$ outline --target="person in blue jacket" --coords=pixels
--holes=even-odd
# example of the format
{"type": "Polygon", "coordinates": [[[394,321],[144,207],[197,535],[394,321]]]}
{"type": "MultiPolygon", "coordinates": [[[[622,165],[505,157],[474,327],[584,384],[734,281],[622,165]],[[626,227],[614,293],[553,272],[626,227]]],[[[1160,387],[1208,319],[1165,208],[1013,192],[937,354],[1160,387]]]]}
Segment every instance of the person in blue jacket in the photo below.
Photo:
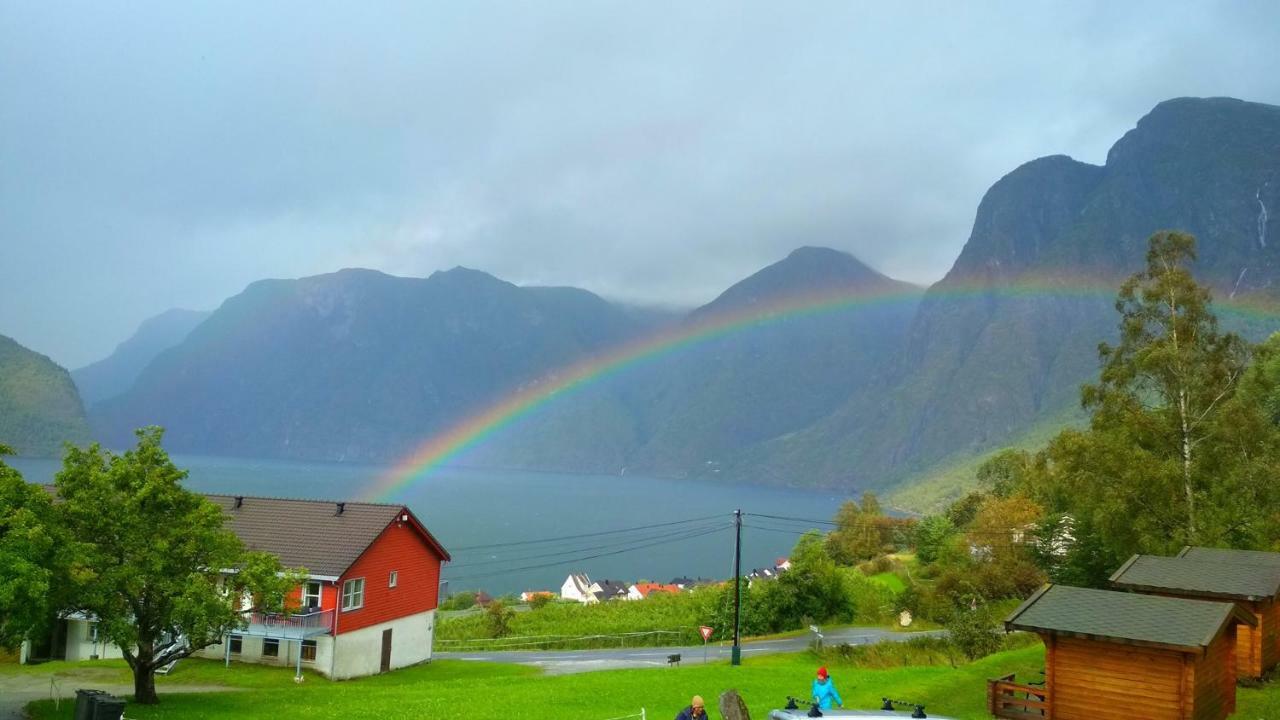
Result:
{"type": "Polygon", "coordinates": [[[817,676],[812,685],[812,694],[813,700],[820,709],[830,709],[833,702],[843,709],[843,702],[831,679],[825,666],[817,669],[817,676]]]}

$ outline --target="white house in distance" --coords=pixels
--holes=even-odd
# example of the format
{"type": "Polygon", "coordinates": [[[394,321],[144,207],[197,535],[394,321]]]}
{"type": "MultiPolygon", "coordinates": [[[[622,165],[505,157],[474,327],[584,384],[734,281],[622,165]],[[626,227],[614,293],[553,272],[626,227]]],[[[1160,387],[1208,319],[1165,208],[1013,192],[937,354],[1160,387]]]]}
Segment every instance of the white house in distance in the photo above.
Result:
{"type": "Polygon", "coordinates": [[[681,588],[675,585],[656,583],[637,583],[630,586],[627,595],[625,599],[632,601],[642,600],[647,598],[654,594],[680,594],[681,588]]]}
{"type": "Polygon", "coordinates": [[[592,583],[586,574],[570,574],[561,586],[560,597],[566,600],[570,600],[585,604],[590,604],[598,601],[591,589],[592,583]]]}
{"type": "MultiPolygon", "coordinates": [[[[441,566],[450,559],[448,553],[407,508],[401,505],[209,495],[205,496],[223,509],[228,526],[248,548],[276,554],[284,566],[307,568],[308,578],[293,596],[299,609],[288,615],[252,613],[244,630],[228,635],[223,642],[194,653],[205,657],[310,668],[332,679],[359,677],[427,661],[432,657],[435,611],[438,604],[441,566]]],[[[69,615],[59,619],[49,640],[24,646],[22,659],[78,659],[120,657],[119,649],[98,641],[95,623],[88,617],[69,615]]]]}

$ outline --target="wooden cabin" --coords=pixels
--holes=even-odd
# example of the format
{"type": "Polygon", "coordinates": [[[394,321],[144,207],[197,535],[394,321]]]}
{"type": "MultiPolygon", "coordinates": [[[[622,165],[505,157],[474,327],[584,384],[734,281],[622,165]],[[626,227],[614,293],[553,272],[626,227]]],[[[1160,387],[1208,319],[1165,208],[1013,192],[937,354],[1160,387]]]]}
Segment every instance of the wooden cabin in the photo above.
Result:
{"type": "Polygon", "coordinates": [[[1238,629],[1236,641],[1236,670],[1238,678],[1259,678],[1280,662],[1280,564],[1269,566],[1262,564],[1235,564],[1213,557],[1223,551],[1215,551],[1211,555],[1170,557],[1135,555],[1110,577],[1111,583],[1115,588],[1165,596],[1233,602],[1254,619],[1255,627],[1244,626],[1238,629]]]}
{"type": "Polygon", "coordinates": [[[988,710],[997,718],[1049,718],[1055,720],[1214,720],[1228,717],[1235,709],[1235,637],[1237,625],[1254,621],[1234,604],[1114,591],[1047,585],[1018,607],[1005,621],[1006,630],[1038,633],[1046,646],[1043,684],[1019,683],[1012,676],[988,681],[988,710]]]}

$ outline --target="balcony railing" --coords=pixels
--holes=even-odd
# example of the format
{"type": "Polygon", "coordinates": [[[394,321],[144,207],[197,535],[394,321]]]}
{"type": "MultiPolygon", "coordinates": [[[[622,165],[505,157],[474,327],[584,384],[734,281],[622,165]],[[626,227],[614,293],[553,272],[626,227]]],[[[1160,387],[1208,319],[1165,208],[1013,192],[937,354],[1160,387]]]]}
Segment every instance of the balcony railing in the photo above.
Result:
{"type": "Polygon", "coordinates": [[[333,610],[316,610],[303,610],[290,614],[250,612],[245,615],[250,625],[240,634],[255,636],[289,639],[301,639],[331,633],[333,621],[333,610]]]}
{"type": "Polygon", "coordinates": [[[1044,685],[1030,685],[1015,682],[1015,676],[1011,674],[1000,678],[988,680],[987,703],[989,712],[993,717],[1020,720],[1032,718],[1039,719],[1049,717],[1049,689],[1044,685]]]}

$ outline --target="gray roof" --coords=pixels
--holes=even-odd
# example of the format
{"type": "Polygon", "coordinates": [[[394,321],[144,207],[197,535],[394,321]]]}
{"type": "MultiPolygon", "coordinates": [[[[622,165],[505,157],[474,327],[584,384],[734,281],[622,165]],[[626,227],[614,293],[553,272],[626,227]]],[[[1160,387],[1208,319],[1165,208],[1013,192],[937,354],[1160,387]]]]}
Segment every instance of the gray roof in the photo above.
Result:
{"type": "Polygon", "coordinates": [[[1175,592],[1181,595],[1256,601],[1274,599],[1280,591],[1280,565],[1272,567],[1225,563],[1201,557],[1166,557],[1146,555],[1135,555],[1111,576],[1111,581],[1116,587],[1142,591],[1175,592]]]}
{"type": "Polygon", "coordinates": [[[1234,603],[1166,597],[1126,592],[1048,585],[1026,601],[1005,620],[1006,629],[1044,632],[1125,643],[1199,651],[1208,646],[1233,618],[1252,625],[1253,620],[1244,616],[1234,603]]]}
{"type": "Polygon", "coordinates": [[[1280,553],[1263,551],[1226,549],[1221,548],[1185,547],[1178,556],[1189,559],[1210,560],[1223,563],[1280,568],[1280,553]]]}
{"type": "MultiPolygon", "coordinates": [[[[312,575],[337,577],[343,574],[404,509],[402,505],[344,502],[340,514],[336,502],[242,496],[240,507],[236,507],[237,497],[228,495],[205,495],[222,508],[227,518],[227,525],[249,549],[269,552],[279,557],[285,567],[303,567],[312,575]]],[[[448,558],[433,538],[428,543],[439,549],[443,558],[448,558]]]]}

